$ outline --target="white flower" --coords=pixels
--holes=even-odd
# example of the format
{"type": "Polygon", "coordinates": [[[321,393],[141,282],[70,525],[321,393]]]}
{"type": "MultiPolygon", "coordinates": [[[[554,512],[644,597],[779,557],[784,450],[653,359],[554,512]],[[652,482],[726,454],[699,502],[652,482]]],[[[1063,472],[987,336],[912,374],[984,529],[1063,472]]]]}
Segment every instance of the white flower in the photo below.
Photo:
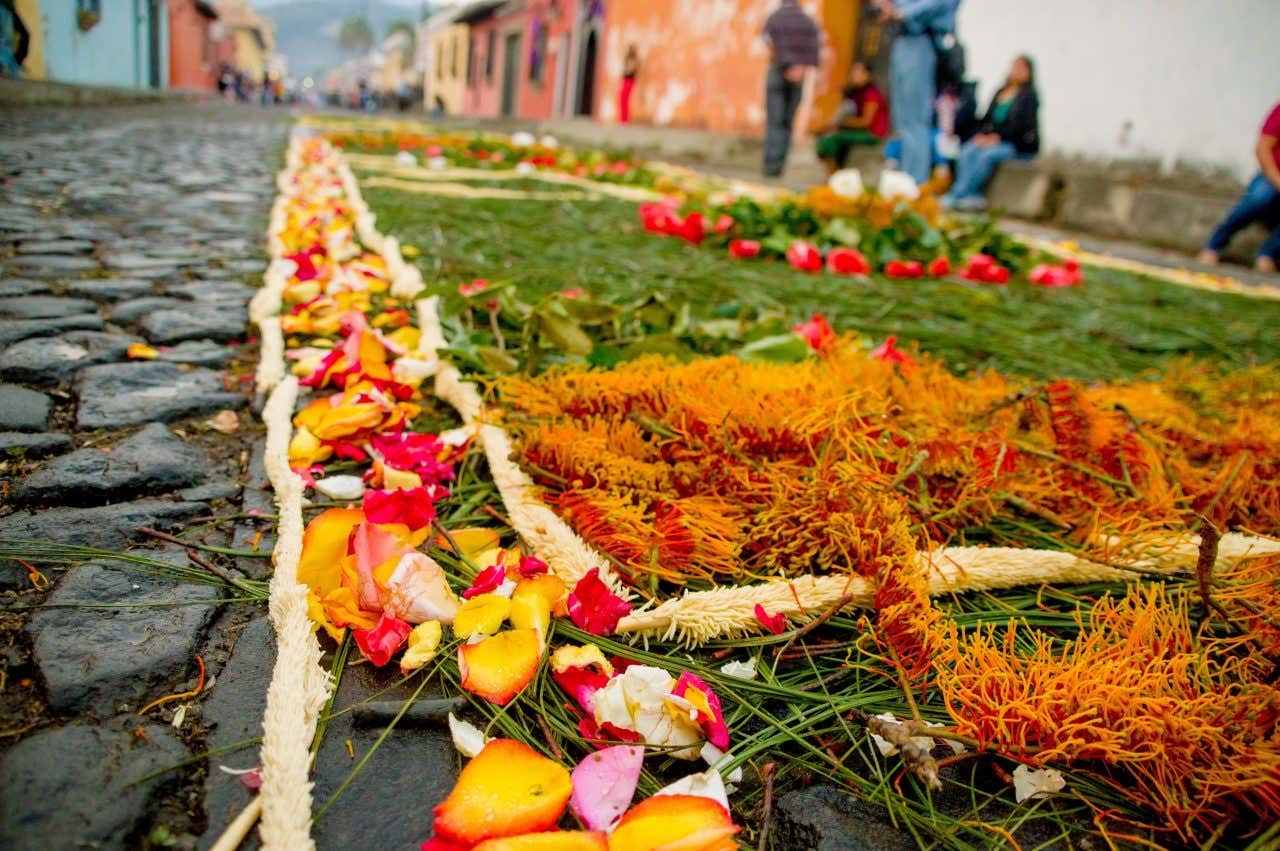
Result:
{"type": "Polygon", "coordinates": [[[387,582],[387,595],[383,602],[386,613],[412,624],[422,623],[428,620],[437,620],[447,625],[452,623],[460,604],[455,594],[449,587],[440,566],[431,558],[419,552],[413,552],[402,556],[387,582]]]}
{"type": "Polygon", "coordinates": [[[828,186],[838,195],[845,198],[855,199],[861,196],[865,191],[860,172],[856,169],[842,169],[832,174],[828,181],[828,186]]]}
{"type": "Polygon", "coordinates": [[[733,660],[726,663],[719,668],[720,672],[728,676],[746,680],[756,679],[757,671],[755,663],[750,661],[743,661],[733,660]]]}
{"type": "Polygon", "coordinates": [[[468,758],[474,758],[490,740],[477,728],[468,722],[457,718],[452,712],[448,714],[448,724],[452,740],[455,747],[462,755],[468,758]]]}
{"type": "Polygon", "coordinates": [[[397,165],[402,166],[416,166],[418,162],[417,157],[409,151],[400,151],[395,156],[394,160],[397,165]]]}
{"type": "Polygon", "coordinates": [[[558,148],[558,141],[553,135],[548,134],[542,136],[538,143],[543,147],[553,149],[558,148]]]}
{"type": "Polygon", "coordinates": [[[449,168],[449,161],[443,156],[436,156],[427,160],[426,164],[429,169],[434,170],[443,170],[449,168]]]}
{"type": "Polygon", "coordinates": [[[343,501],[359,499],[363,494],[366,487],[359,476],[339,475],[316,480],[315,488],[317,492],[333,500],[343,501]]]}
{"type": "MultiPolygon", "coordinates": [[[[900,751],[897,746],[875,733],[871,733],[871,738],[883,757],[895,756],[900,751]]],[[[932,748],[934,743],[932,737],[926,736],[912,736],[911,741],[923,748],[926,752],[932,748]]],[[[889,723],[903,723],[891,713],[882,713],[874,716],[889,723]]]]}
{"type": "Polygon", "coordinates": [[[887,170],[881,173],[878,188],[879,195],[887,199],[900,198],[907,201],[912,201],[918,198],[920,193],[917,185],[913,178],[905,172],[887,170]]]}
{"type": "Polygon", "coordinates": [[[1052,793],[1060,791],[1066,786],[1066,780],[1060,771],[1051,768],[1031,769],[1024,765],[1018,765],[1013,772],[1013,776],[1016,800],[1020,803],[1028,799],[1033,799],[1047,796],[1052,793]]]}
{"type": "Polygon", "coordinates": [[[719,772],[714,769],[709,769],[703,772],[687,776],[668,785],[656,792],[653,796],[687,795],[692,796],[705,797],[716,801],[729,811],[728,793],[724,781],[719,772]]]}
{"type": "Polygon", "coordinates": [[[526,131],[519,131],[511,135],[511,145],[518,147],[531,147],[537,143],[534,135],[526,131]]]}
{"type": "Polygon", "coordinates": [[[533,164],[526,161],[522,161],[517,164],[514,171],[518,174],[526,175],[534,172],[535,168],[533,164]]]}
{"type": "Polygon", "coordinates": [[[647,745],[677,748],[668,755],[678,758],[695,759],[699,752],[694,745],[704,738],[700,728],[690,716],[691,706],[681,706],[686,702],[669,694],[676,681],[664,670],[646,665],[635,665],[613,678],[594,695],[594,717],[598,724],[609,723],[618,728],[638,733],[647,745]]]}

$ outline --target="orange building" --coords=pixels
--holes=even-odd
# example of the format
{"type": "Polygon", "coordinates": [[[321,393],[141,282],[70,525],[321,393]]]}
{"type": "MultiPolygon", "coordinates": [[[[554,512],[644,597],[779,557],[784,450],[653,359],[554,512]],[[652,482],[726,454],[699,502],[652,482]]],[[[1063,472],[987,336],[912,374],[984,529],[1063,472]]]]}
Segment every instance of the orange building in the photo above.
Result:
{"type": "MultiPolygon", "coordinates": [[[[605,121],[617,121],[622,68],[628,45],[636,45],[641,65],[631,103],[631,119],[634,123],[688,127],[753,135],[764,133],[764,88],[769,54],[761,35],[766,18],[780,4],[772,0],[608,0],[601,90],[595,115],[605,121]]],[[[861,5],[853,0],[800,0],[800,5],[813,16],[823,33],[822,65],[813,76],[796,122],[799,128],[827,122],[834,113],[851,64],[861,5]]]]}
{"type": "Polygon", "coordinates": [[[211,29],[218,16],[212,4],[203,0],[168,0],[169,18],[169,86],[173,88],[212,91],[216,87],[219,72],[211,29]]]}

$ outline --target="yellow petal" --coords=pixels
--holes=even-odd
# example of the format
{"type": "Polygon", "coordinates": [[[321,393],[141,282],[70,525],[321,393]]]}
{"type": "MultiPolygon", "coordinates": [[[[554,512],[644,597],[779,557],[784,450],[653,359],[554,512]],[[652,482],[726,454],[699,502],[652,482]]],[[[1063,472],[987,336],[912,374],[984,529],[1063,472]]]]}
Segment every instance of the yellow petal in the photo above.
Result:
{"type": "Polygon", "coordinates": [[[510,613],[511,603],[507,598],[492,594],[480,594],[463,603],[454,617],[453,629],[456,635],[464,639],[475,634],[493,635],[499,629],[510,613]]]}
{"type": "Polygon", "coordinates": [[[400,665],[403,675],[416,670],[434,658],[442,636],[441,624],[437,621],[427,621],[415,627],[410,633],[407,640],[408,646],[401,659],[400,665]]]}

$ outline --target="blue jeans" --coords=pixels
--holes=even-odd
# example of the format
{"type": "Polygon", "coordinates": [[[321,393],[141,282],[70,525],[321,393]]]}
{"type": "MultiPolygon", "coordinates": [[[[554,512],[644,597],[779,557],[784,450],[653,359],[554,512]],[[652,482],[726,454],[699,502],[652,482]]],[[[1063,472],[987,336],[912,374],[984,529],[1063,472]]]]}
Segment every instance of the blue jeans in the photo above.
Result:
{"type": "Polygon", "coordinates": [[[1259,256],[1267,256],[1280,262],[1280,191],[1260,172],[1248,185],[1243,195],[1209,238],[1206,248],[1217,253],[1225,249],[1236,233],[1256,222],[1263,222],[1272,232],[1259,251],[1259,256]]]}
{"type": "Polygon", "coordinates": [[[901,34],[893,42],[890,61],[890,74],[892,119],[902,141],[901,168],[919,183],[925,183],[931,175],[932,145],[932,107],[935,94],[935,82],[937,58],[933,41],[930,36],[901,34]]]}
{"type": "MultiPolygon", "coordinates": [[[[942,136],[941,131],[935,128],[931,135],[931,159],[932,165],[951,165],[953,161],[942,155],[938,143],[942,136]]],[[[883,159],[901,162],[902,158],[902,140],[896,137],[889,140],[885,145],[883,152],[883,159]]]]}
{"type": "Polygon", "coordinates": [[[764,172],[766,176],[776,176],[782,173],[788,153],[791,140],[794,117],[801,99],[803,85],[787,81],[779,68],[773,65],[768,72],[766,86],[766,132],[764,148],[764,172]]]}
{"type": "Polygon", "coordinates": [[[1017,151],[1011,143],[1002,142],[986,147],[980,147],[971,140],[962,145],[955,165],[955,180],[947,195],[952,200],[973,197],[981,197],[986,184],[999,164],[1017,156],[1017,151]]]}

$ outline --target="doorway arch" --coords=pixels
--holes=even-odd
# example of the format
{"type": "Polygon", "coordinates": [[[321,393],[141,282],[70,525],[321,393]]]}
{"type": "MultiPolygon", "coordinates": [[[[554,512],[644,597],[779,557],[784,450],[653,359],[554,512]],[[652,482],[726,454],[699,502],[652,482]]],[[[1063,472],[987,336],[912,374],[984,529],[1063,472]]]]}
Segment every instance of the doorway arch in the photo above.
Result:
{"type": "Polygon", "coordinates": [[[574,116],[594,116],[600,40],[598,25],[592,22],[584,32],[579,53],[576,95],[574,101],[574,116]]]}

